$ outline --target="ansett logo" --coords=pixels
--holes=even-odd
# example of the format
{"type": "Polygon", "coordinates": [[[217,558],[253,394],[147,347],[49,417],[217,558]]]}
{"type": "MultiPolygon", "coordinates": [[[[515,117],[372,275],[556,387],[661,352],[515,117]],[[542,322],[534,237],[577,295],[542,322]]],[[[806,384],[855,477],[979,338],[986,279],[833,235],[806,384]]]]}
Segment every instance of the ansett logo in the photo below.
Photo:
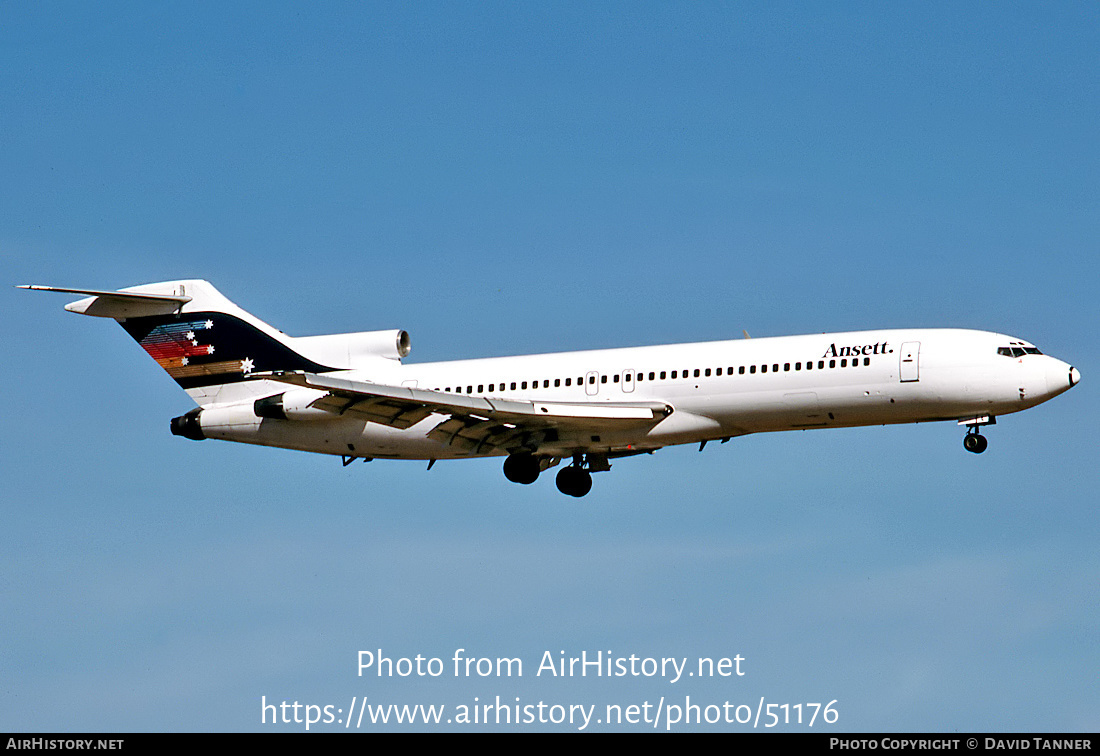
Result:
{"type": "Polygon", "coordinates": [[[893,353],[893,349],[888,347],[888,342],[883,342],[866,345],[837,347],[835,343],[831,344],[829,348],[824,352],[823,358],[834,357],[843,357],[875,355],[893,353]]]}

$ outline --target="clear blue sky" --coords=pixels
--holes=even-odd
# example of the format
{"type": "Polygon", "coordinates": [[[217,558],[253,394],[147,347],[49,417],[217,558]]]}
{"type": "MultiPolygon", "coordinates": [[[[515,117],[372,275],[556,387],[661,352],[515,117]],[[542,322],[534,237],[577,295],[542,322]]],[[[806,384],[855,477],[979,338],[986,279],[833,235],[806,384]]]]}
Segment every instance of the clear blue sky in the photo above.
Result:
{"type": "Polygon", "coordinates": [[[0,28],[0,297],[6,315],[0,547],[0,730],[260,730],[260,698],[346,707],[354,694],[376,703],[582,703],[796,703],[838,701],[839,730],[1100,730],[1100,639],[1096,304],[1100,290],[1100,6],[1073,2],[972,4],[418,3],[368,4],[6,4],[0,28]],[[958,326],[1012,333],[1079,367],[1085,380],[1075,391],[989,428],[989,452],[968,455],[953,424],[762,435],[617,462],[583,501],[560,496],[549,479],[524,488],[506,482],[498,460],[436,464],[380,461],[341,468],[338,459],[169,436],[168,421],[191,403],[114,323],[64,313],[65,297],[12,289],[23,282],[106,289],[182,277],[206,277],[244,308],[293,335],[401,327],[413,335],[412,361],[809,332],[897,326],[958,326]],[[664,657],[744,656],[745,677],[718,680],[550,679],[533,675],[544,650],[664,657]],[[523,679],[358,679],[356,652],[381,649],[393,657],[520,656],[523,679]]]}

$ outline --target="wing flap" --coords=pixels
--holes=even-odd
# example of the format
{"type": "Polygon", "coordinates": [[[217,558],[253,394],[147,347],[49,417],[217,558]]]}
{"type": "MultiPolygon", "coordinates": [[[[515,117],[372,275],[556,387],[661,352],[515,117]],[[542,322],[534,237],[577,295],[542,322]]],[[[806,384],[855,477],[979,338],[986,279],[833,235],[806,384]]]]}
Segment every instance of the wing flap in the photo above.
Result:
{"type": "Polygon", "coordinates": [[[533,440],[541,440],[546,431],[531,431],[509,423],[499,423],[481,420],[470,417],[452,416],[432,429],[427,435],[432,439],[468,453],[476,454],[487,448],[509,449],[515,447],[527,446],[533,440]]]}
{"type": "Polygon", "coordinates": [[[349,414],[374,422],[403,430],[409,428],[434,413],[434,410],[424,406],[416,407],[402,401],[384,397],[365,398],[329,393],[311,403],[310,406],[340,415],[349,414]]]}
{"type": "Polygon", "coordinates": [[[404,430],[434,415],[441,416],[440,420],[428,433],[429,438],[475,454],[487,448],[508,448],[519,445],[537,445],[551,429],[618,430],[655,425],[673,411],[667,404],[652,402],[618,403],[575,403],[541,402],[467,396],[427,390],[378,384],[298,371],[252,373],[251,378],[273,380],[302,387],[327,391],[310,405],[337,414],[353,414],[383,425],[404,430]]]}

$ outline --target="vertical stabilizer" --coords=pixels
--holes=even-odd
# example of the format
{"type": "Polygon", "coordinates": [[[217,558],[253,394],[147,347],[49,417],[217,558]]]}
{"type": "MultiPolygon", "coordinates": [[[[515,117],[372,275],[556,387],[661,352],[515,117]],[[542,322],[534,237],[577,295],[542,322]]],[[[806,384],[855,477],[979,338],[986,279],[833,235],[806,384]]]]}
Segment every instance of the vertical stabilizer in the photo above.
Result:
{"type": "Polygon", "coordinates": [[[232,303],[207,281],[195,279],[156,283],[126,288],[115,292],[26,285],[22,288],[91,295],[66,306],[67,310],[80,314],[115,319],[164,370],[198,403],[232,400],[266,392],[264,387],[247,381],[252,372],[298,370],[327,373],[333,369],[305,357],[291,347],[292,339],[232,303]]]}

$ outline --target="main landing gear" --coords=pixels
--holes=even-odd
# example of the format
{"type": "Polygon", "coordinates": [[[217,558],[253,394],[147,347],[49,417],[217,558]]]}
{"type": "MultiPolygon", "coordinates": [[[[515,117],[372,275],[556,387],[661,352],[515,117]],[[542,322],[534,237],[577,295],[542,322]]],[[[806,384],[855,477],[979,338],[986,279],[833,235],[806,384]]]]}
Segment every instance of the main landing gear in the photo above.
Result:
{"type": "MultiPolygon", "coordinates": [[[[556,477],[557,488],[564,494],[579,498],[589,493],[592,487],[591,473],[609,470],[610,466],[604,455],[594,455],[576,454],[573,458],[573,462],[559,471],[556,477]]],[[[535,482],[542,470],[557,463],[557,459],[541,458],[529,453],[515,453],[508,456],[504,463],[503,470],[507,479],[513,482],[527,485],[535,482]]]]}
{"type": "MultiPolygon", "coordinates": [[[[592,489],[592,479],[589,471],[576,462],[562,469],[556,476],[556,485],[560,492],[577,498],[585,496],[592,489]]],[[[579,454],[575,460],[579,460],[579,454]]]]}
{"type": "Polygon", "coordinates": [[[516,453],[508,456],[504,463],[503,470],[507,479],[513,482],[528,485],[536,481],[542,469],[542,463],[540,459],[529,453],[516,453]]]}

